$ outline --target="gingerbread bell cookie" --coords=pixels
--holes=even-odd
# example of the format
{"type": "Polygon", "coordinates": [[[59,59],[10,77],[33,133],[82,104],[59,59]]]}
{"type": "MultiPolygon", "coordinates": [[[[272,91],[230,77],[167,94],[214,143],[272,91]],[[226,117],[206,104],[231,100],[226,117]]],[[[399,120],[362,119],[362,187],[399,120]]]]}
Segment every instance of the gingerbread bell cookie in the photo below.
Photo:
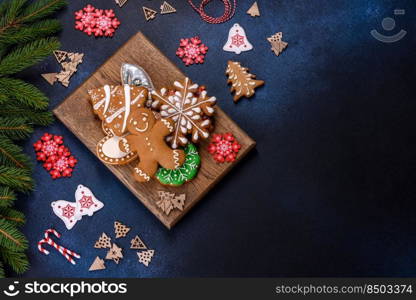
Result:
{"type": "Polygon", "coordinates": [[[159,91],[153,91],[151,94],[153,101],[152,108],[160,111],[161,118],[171,118],[173,122],[173,131],[167,136],[167,140],[174,150],[180,146],[185,146],[190,142],[189,135],[193,143],[197,143],[202,139],[207,139],[213,127],[211,117],[215,111],[214,107],[216,103],[216,98],[208,96],[206,91],[200,88],[198,84],[192,82],[188,77],[181,81],[175,81],[173,89],[163,88],[159,91]]]}

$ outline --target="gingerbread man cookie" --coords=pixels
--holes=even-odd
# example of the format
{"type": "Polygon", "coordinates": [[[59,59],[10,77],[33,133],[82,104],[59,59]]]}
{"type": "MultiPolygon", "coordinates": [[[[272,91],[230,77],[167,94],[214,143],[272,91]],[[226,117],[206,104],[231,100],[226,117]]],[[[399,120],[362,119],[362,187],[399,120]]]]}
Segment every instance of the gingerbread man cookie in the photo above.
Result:
{"type": "Polygon", "coordinates": [[[120,141],[120,148],[128,152],[132,151],[137,153],[140,159],[139,164],[134,169],[134,176],[137,181],[142,182],[148,182],[156,173],[159,165],[167,169],[177,169],[185,162],[185,154],[183,150],[172,150],[165,142],[165,137],[171,134],[174,130],[174,122],[170,119],[163,119],[157,120],[151,110],[146,108],[139,108],[130,115],[126,128],[130,134],[120,141]]]}

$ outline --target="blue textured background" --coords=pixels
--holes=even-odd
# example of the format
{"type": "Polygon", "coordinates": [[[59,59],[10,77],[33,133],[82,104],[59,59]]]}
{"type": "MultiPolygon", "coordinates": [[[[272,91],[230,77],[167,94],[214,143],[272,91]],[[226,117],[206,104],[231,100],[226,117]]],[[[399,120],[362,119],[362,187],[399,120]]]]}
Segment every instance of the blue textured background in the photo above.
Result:
{"type": "MultiPolygon", "coordinates": [[[[204,23],[185,1],[173,0],[168,1],[178,9],[176,14],[161,16],[150,22],[144,20],[141,10],[142,4],[156,9],[163,0],[131,0],[120,10],[113,1],[86,1],[74,1],[58,16],[65,26],[61,34],[62,50],[85,52],[85,59],[67,89],[56,83],[52,88],[40,77],[40,73],[55,72],[60,68],[52,57],[21,76],[40,87],[51,99],[51,109],[65,98],[138,30],[142,31],[173,61],[195,81],[206,86],[219,100],[219,105],[258,143],[256,149],[200,202],[173,230],[169,231],[58,121],[48,128],[38,128],[26,145],[26,150],[35,162],[32,145],[45,131],[65,136],[65,143],[79,160],[71,179],[52,180],[40,163],[35,163],[36,191],[17,202],[28,218],[24,230],[30,242],[31,269],[24,276],[175,277],[204,276],[416,276],[415,159],[415,11],[415,1],[347,0],[258,0],[262,16],[254,19],[245,13],[254,1],[240,0],[236,16],[229,22],[218,26],[204,23]],[[52,212],[49,202],[60,199],[73,200],[77,184],[87,185],[105,204],[105,208],[92,217],[86,217],[69,232],[52,212]],[[103,8],[113,8],[122,23],[113,38],[94,38],[74,30],[73,12],[88,3],[103,8]],[[105,250],[93,249],[93,243],[102,231],[112,234],[114,220],[120,220],[133,228],[128,238],[119,240],[118,244],[124,248],[125,257],[118,266],[109,261],[105,271],[91,273],[87,270],[96,255],[105,256],[105,250]],[[266,83],[251,100],[243,100],[234,105],[223,74],[228,59],[239,60],[266,83]],[[40,255],[35,244],[42,236],[43,230],[52,226],[63,234],[60,243],[81,253],[82,258],[74,267],[53,250],[49,256],[40,255]],[[185,67],[175,54],[179,39],[199,35],[210,49],[204,65],[185,67]],[[374,28],[382,32],[381,21],[385,16],[393,17],[394,8],[406,9],[406,16],[395,16],[397,27],[408,31],[408,35],[400,42],[388,45],[377,41],[368,34],[374,28]],[[238,55],[222,51],[230,26],[236,22],[243,26],[255,50],[238,55]],[[135,252],[128,249],[130,238],[137,233],[157,252],[149,268],[138,263],[135,252]],[[290,47],[279,57],[274,57],[265,38],[281,30],[290,47]]],[[[207,11],[219,14],[222,10],[220,1],[213,1],[207,11]]]]}

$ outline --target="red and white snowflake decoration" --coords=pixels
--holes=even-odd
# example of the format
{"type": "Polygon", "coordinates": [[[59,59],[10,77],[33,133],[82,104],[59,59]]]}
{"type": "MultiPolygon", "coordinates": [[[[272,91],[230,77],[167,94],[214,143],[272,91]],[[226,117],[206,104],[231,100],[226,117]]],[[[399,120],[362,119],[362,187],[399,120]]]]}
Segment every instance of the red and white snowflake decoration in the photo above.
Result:
{"type": "Polygon", "coordinates": [[[83,195],[81,199],[80,198],[79,202],[81,206],[81,208],[87,208],[87,209],[91,207],[94,203],[92,199],[92,196],[87,196],[83,195]]]}
{"type": "Polygon", "coordinates": [[[208,147],[208,151],[212,154],[215,160],[219,163],[230,162],[234,162],[238,153],[241,148],[241,146],[235,138],[232,133],[226,133],[224,134],[214,134],[211,142],[208,147]]]}
{"type": "Polygon", "coordinates": [[[77,161],[71,154],[68,148],[63,145],[63,137],[46,133],[33,145],[37,156],[37,160],[44,162],[43,166],[50,174],[53,179],[61,177],[69,177],[72,175],[73,167],[76,165],[77,161]]]}
{"type": "Polygon", "coordinates": [[[182,59],[186,66],[194,64],[200,64],[204,63],[205,54],[208,52],[208,47],[204,44],[203,44],[199,37],[194,37],[192,38],[180,39],[180,45],[175,54],[182,59]]]}
{"type": "Polygon", "coordinates": [[[63,216],[69,219],[73,217],[75,214],[75,207],[70,205],[71,204],[67,204],[66,206],[62,208],[62,216],[63,216]]]}
{"type": "Polygon", "coordinates": [[[89,35],[100,36],[107,36],[112,37],[115,31],[119,27],[120,23],[119,21],[115,16],[113,9],[105,10],[101,9],[97,9],[91,5],[88,5],[81,10],[75,12],[75,29],[82,31],[89,35]]]}

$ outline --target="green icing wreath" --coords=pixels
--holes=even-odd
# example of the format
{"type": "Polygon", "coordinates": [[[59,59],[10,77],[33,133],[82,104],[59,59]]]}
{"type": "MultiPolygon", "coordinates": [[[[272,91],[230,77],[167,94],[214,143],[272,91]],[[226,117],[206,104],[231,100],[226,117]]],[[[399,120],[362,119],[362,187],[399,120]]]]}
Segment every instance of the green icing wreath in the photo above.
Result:
{"type": "Polygon", "coordinates": [[[168,169],[164,168],[159,168],[156,174],[156,178],[160,181],[159,182],[165,185],[178,186],[182,185],[188,181],[192,180],[197,175],[201,161],[198,151],[195,145],[189,143],[185,150],[186,157],[184,164],[180,168],[173,170],[168,169]]]}

